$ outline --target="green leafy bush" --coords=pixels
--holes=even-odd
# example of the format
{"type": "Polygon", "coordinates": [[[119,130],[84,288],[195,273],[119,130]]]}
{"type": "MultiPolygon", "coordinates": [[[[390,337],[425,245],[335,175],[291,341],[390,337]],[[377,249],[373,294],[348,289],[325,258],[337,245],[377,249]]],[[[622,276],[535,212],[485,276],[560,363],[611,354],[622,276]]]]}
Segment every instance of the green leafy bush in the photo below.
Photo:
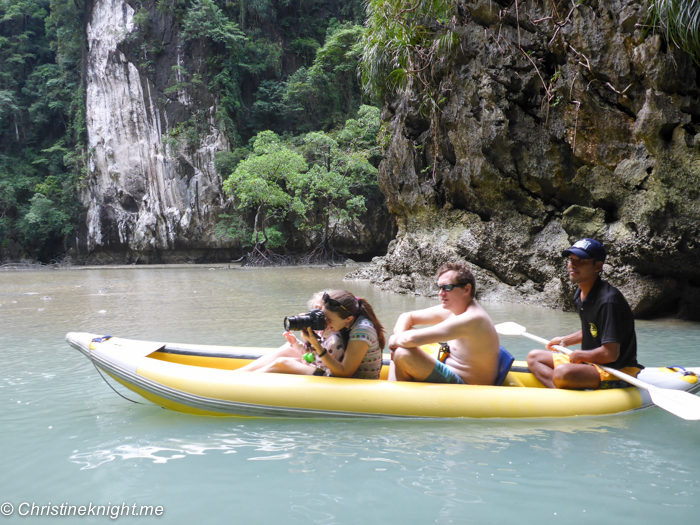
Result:
{"type": "Polygon", "coordinates": [[[459,48],[459,38],[456,32],[456,3],[449,0],[419,0],[412,6],[407,6],[403,0],[368,0],[366,28],[360,43],[362,57],[360,66],[364,90],[376,100],[381,101],[386,94],[410,92],[415,89],[422,97],[421,109],[428,114],[438,109],[440,76],[453,60],[459,48]]]}
{"type": "Polygon", "coordinates": [[[253,241],[256,245],[263,240],[270,241],[267,232],[267,222],[271,217],[283,218],[289,210],[299,207],[293,197],[286,190],[287,185],[309,169],[302,155],[284,145],[274,132],[264,131],[257,135],[253,142],[253,152],[244,160],[239,163],[234,171],[224,183],[224,190],[236,199],[237,207],[242,210],[252,209],[256,212],[253,224],[253,241]]]}

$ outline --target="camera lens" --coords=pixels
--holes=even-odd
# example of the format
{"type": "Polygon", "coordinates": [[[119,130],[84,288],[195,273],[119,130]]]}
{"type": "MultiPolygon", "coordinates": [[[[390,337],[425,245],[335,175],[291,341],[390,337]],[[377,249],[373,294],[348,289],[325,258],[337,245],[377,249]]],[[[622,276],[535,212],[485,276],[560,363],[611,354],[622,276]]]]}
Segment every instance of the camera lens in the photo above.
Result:
{"type": "Polygon", "coordinates": [[[284,326],[286,331],[299,330],[310,328],[313,330],[324,330],[326,326],[325,319],[322,311],[314,309],[306,314],[295,316],[284,317],[284,326]]]}
{"type": "Polygon", "coordinates": [[[295,329],[294,326],[294,318],[286,317],[284,319],[284,325],[285,331],[291,331],[295,329]]]}

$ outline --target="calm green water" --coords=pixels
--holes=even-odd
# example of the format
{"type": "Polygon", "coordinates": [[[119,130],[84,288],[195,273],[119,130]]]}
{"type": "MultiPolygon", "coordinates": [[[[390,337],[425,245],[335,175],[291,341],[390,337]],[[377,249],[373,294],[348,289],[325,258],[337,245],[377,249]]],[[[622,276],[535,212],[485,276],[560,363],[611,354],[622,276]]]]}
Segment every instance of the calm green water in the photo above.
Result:
{"type": "MultiPolygon", "coordinates": [[[[573,420],[501,421],[304,421],[194,417],[167,411],[150,404],[133,404],[119,397],[104,382],[87,359],[63,341],[68,331],[87,331],[126,337],[190,343],[277,346],[282,343],[282,317],[304,311],[307,299],[319,288],[345,288],[368,298],[389,328],[401,311],[430,305],[430,300],[380,292],[363,282],[343,282],[344,270],[294,269],[196,269],[113,269],[0,273],[0,505],[11,502],[15,512],[0,523],[106,523],[123,520],[129,523],[338,524],[398,523],[483,524],[511,521],[524,524],[657,523],[696,522],[700,506],[700,422],[686,422],[656,408],[627,415],[573,420]],[[163,506],[162,517],[21,517],[34,505],[163,506]]],[[[640,360],[646,365],[700,365],[700,325],[675,321],[639,322],[640,360]]],[[[495,322],[516,321],[544,338],[575,330],[577,316],[530,307],[484,303],[495,322]]],[[[533,343],[510,337],[501,341],[519,359],[523,359],[533,343]]],[[[132,400],[139,397],[117,386],[132,400]]]]}

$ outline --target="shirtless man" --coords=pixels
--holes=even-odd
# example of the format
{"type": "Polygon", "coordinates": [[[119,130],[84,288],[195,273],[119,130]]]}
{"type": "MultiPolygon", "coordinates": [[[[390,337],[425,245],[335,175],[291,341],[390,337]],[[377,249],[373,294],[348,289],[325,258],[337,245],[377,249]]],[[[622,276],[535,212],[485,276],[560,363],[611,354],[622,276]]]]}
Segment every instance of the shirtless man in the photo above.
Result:
{"type": "Polygon", "coordinates": [[[421,310],[403,313],[398,319],[388,345],[393,354],[389,380],[484,385],[493,385],[497,377],[499,356],[499,339],[490,317],[474,299],[475,281],[473,274],[463,263],[446,263],[438,271],[438,283],[441,305],[421,310]],[[448,341],[449,350],[444,359],[439,360],[422,351],[421,345],[448,341]],[[421,328],[415,328],[419,325],[431,325],[421,328]]]}

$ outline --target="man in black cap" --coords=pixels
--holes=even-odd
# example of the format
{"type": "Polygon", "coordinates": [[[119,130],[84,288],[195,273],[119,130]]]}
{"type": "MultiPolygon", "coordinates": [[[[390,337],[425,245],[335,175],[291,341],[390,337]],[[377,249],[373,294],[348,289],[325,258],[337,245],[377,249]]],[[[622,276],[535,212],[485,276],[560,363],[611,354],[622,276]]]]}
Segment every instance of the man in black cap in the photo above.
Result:
{"type": "Polygon", "coordinates": [[[527,357],[528,366],[533,375],[549,388],[588,389],[608,388],[629,385],[595,365],[605,365],[635,377],[643,367],[637,363],[637,348],[633,314],[627,302],[619,290],[600,278],[606,256],[605,246],[593,239],[586,238],[577,242],[562,254],[567,258],[567,269],[570,280],[579,286],[574,298],[582,329],[566,336],[555,337],[546,346],[547,350],[532,350],[527,357]],[[552,352],[554,345],[569,346],[581,343],[581,350],[575,350],[569,355],[552,352]]]}

